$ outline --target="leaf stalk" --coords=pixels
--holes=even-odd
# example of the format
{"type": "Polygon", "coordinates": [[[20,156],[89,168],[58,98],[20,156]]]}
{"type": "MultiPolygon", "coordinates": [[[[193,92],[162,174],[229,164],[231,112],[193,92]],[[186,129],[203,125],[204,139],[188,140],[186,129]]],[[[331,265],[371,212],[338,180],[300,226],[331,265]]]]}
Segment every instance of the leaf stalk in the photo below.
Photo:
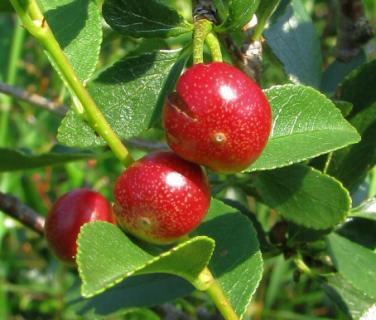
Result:
{"type": "Polygon", "coordinates": [[[236,313],[228,300],[219,284],[215,279],[212,274],[210,270],[206,267],[201,273],[198,278],[194,285],[197,289],[202,291],[206,291],[218,309],[225,320],[238,320],[240,319],[236,313]]]}

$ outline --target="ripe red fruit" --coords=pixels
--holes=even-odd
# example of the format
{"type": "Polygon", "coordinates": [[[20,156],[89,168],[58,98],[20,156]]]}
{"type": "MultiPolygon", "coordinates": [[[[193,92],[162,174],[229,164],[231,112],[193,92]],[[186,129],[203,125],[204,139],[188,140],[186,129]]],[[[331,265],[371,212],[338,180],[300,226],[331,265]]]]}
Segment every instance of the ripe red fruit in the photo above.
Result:
{"type": "Polygon", "coordinates": [[[191,67],[181,76],[177,83],[176,92],[170,94],[165,104],[163,117],[167,140],[171,148],[180,156],[187,160],[207,166],[214,171],[226,173],[242,171],[259,157],[267,142],[271,127],[271,111],[267,99],[257,84],[239,70],[228,64],[219,62],[214,62],[207,64],[198,64],[191,67]]]}
{"type": "Polygon", "coordinates": [[[117,180],[114,191],[115,203],[114,210],[118,224],[130,233],[146,241],[157,244],[166,244],[175,241],[198,226],[208,209],[210,201],[210,192],[206,175],[200,166],[186,161],[171,152],[156,152],[145,157],[129,166],[117,180]]]}
{"type": "Polygon", "coordinates": [[[115,222],[113,217],[110,203],[99,193],[86,189],[77,189],[67,193],[58,199],[49,211],[46,221],[45,228],[45,235],[50,247],[57,257],[63,261],[69,263],[74,263],[77,250],[77,246],[76,242],[81,226],[87,222],[96,221],[105,221],[113,223],[115,222]]]}

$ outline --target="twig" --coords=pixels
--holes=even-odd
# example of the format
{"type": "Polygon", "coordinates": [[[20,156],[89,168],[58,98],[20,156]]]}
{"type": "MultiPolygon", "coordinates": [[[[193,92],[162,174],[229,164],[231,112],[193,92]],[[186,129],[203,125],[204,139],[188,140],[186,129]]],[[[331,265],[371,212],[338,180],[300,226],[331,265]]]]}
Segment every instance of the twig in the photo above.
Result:
{"type": "Polygon", "coordinates": [[[168,146],[164,143],[155,142],[147,140],[135,138],[131,138],[133,139],[126,140],[126,143],[133,146],[138,148],[152,151],[153,150],[161,150],[166,151],[170,150],[168,146]]]}
{"type": "Polygon", "coordinates": [[[44,226],[45,222],[44,218],[37,213],[32,209],[21,202],[15,197],[11,195],[0,192],[0,210],[17,220],[24,225],[34,231],[41,235],[44,235],[44,226]]]}
{"type": "Polygon", "coordinates": [[[241,49],[242,57],[241,62],[246,73],[251,76],[259,85],[261,81],[262,67],[262,40],[254,40],[243,44],[241,49]]]}
{"type": "Polygon", "coordinates": [[[262,68],[263,39],[262,34],[268,21],[280,3],[280,0],[271,0],[267,1],[261,1],[257,10],[250,21],[243,27],[245,38],[241,48],[237,48],[235,44],[231,38],[226,38],[225,42],[234,62],[237,66],[239,68],[258,83],[260,84],[261,80],[262,68]]]}
{"type": "Polygon", "coordinates": [[[337,56],[339,60],[347,61],[357,55],[363,45],[367,43],[373,36],[373,31],[371,25],[365,16],[363,2],[362,0],[339,0],[339,20],[337,48],[337,56]]]}
{"type": "Polygon", "coordinates": [[[206,19],[214,23],[215,24],[217,23],[216,12],[214,5],[212,0],[192,0],[192,16],[194,21],[196,21],[202,19],[206,19]]]}
{"type": "Polygon", "coordinates": [[[46,98],[42,96],[35,94],[29,92],[17,87],[13,86],[0,82],[0,92],[13,97],[29,103],[61,116],[65,114],[68,110],[66,106],[59,104],[57,104],[46,98]]]}
{"type": "MultiPolygon", "coordinates": [[[[223,39],[226,46],[234,64],[245,73],[250,77],[254,79],[258,83],[260,83],[262,70],[262,40],[253,40],[248,38],[243,44],[241,48],[238,48],[230,36],[224,35],[223,39]]],[[[245,32],[249,32],[246,29],[245,32]]]]}
{"type": "MultiPolygon", "coordinates": [[[[18,87],[8,85],[4,83],[0,82],[0,92],[11,96],[17,99],[20,99],[29,103],[35,106],[40,107],[46,110],[55,114],[60,117],[64,116],[68,110],[66,106],[61,104],[57,104],[50,100],[42,96],[35,94],[30,93],[18,87]]],[[[163,143],[153,142],[143,139],[133,138],[126,140],[126,143],[142,149],[151,150],[169,150],[168,146],[163,143]]]]}

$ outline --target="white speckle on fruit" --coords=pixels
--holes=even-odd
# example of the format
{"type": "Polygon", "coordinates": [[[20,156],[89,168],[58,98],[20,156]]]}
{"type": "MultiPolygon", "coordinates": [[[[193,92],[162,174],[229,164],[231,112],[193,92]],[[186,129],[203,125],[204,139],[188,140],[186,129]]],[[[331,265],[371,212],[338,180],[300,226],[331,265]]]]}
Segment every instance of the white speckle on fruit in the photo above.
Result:
{"type": "Polygon", "coordinates": [[[219,92],[222,98],[227,101],[231,101],[235,99],[237,96],[236,92],[229,86],[225,85],[221,85],[219,89],[219,92]]]}
{"type": "Polygon", "coordinates": [[[169,172],[166,176],[166,182],[169,186],[177,188],[183,187],[185,185],[185,181],[183,176],[180,174],[176,172],[169,172]]]}

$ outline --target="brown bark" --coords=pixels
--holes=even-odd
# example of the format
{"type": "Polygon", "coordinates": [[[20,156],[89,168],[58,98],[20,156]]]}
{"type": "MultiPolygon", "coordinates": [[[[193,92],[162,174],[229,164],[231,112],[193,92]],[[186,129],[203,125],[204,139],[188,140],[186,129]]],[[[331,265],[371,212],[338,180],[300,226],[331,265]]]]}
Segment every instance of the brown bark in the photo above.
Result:
{"type": "Polygon", "coordinates": [[[0,192],[0,210],[17,220],[24,225],[34,231],[41,235],[44,235],[44,229],[45,219],[37,213],[32,209],[24,204],[17,198],[11,195],[0,192]]]}
{"type": "Polygon", "coordinates": [[[339,0],[339,24],[338,29],[337,52],[338,59],[344,61],[348,61],[358,54],[363,45],[367,43],[374,36],[372,27],[371,25],[365,16],[364,12],[364,8],[362,0],[339,0]]]}

